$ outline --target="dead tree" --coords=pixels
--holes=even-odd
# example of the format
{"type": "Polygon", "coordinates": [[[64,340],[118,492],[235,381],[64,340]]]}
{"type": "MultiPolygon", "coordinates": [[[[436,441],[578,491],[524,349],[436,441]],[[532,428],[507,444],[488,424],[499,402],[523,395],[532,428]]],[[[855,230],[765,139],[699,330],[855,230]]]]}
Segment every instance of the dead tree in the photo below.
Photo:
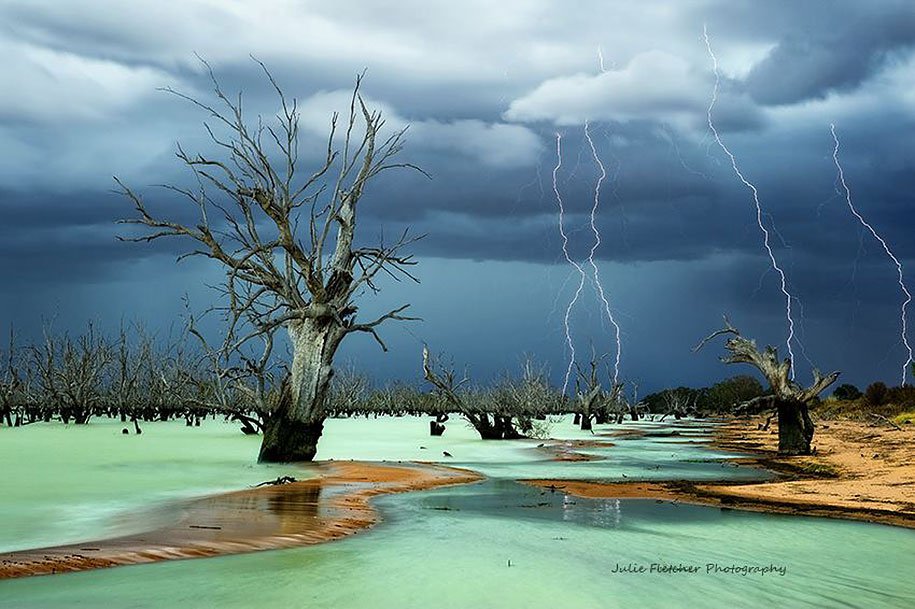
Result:
{"type": "Polygon", "coordinates": [[[359,372],[351,365],[346,365],[334,378],[328,398],[328,411],[335,416],[356,412],[364,408],[370,384],[368,378],[363,374],[359,372]]]}
{"type": "Polygon", "coordinates": [[[665,411],[660,420],[662,423],[668,416],[672,415],[678,420],[694,411],[698,400],[698,392],[688,390],[682,387],[675,389],[668,389],[663,391],[661,395],[665,406],[665,411]]]}
{"type": "Polygon", "coordinates": [[[10,427],[14,426],[13,413],[16,412],[16,425],[21,424],[21,408],[23,384],[20,373],[15,342],[15,337],[12,325],[11,324],[7,352],[3,362],[3,366],[0,370],[0,424],[4,423],[10,427]]]}
{"type": "Polygon", "coordinates": [[[639,400],[639,383],[636,381],[632,381],[632,400],[624,400],[624,404],[632,421],[638,421],[647,409],[647,405],[643,402],[639,400]]]}
{"type": "Polygon", "coordinates": [[[708,342],[719,336],[730,335],[724,347],[730,353],[720,359],[726,364],[741,363],[749,364],[757,368],[769,383],[771,394],[759,400],[768,400],[770,408],[776,412],[779,426],[779,453],[785,455],[797,455],[810,454],[815,428],[809,414],[809,404],[839,377],[839,371],[823,376],[817,369],[813,370],[813,383],[806,389],[790,378],[792,362],[789,357],[779,361],[776,347],[768,346],[760,353],[754,341],[743,337],[725,315],[724,320],[725,326],[702,340],[693,350],[698,351],[708,342]]]}
{"type": "Polygon", "coordinates": [[[458,381],[453,370],[435,365],[431,360],[428,348],[423,346],[423,366],[424,378],[433,386],[438,397],[452,410],[463,416],[477,431],[483,440],[508,439],[517,439],[523,437],[513,425],[511,414],[497,411],[501,409],[482,392],[475,392],[464,389],[470,380],[466,377],[458,381]]]}
{"type": "Polygon", "coordinates": [[[589,370],[587,374],[577,363],[576,393],[579,406],[580,426],[581,430],[592,430],[592,419],[601,411],[606,397],[598,376],[599,363],[607,356],[598,358],[594,354],[589,364],[589,370]]]}
{"type": "Polygon", "coordinates": [[[213,106],[170,90],[209,114],[214,125],[204,124],[219,156],[186,153],[179,145],[177,156],[195,178],[195,187],[166,186],[198,207],[201,219],[192,226],[153,216],[139,194],[118,181],[123,194],[132,201],[138,217],[123,222],[144,226],[150,232],[121,239],[148,242],[164,237],[178,236],[195,244],[185,256],[200,255],[217,261],[227,271],[224,292],[229,331],[239,345],[284,329],[292,346],[285,391],[265,422],[259,460],[270,462],[311,461],[323,430],[335,354],[343,339],[354,333],[369,333],[386,350],[376,330],[384,321],[414,319],[404,315],[406,304],[369,321],[357,321],[357,298],[367,292],[378,292],[378,274],[417,281],[408,268],[416,262],[402,250],[416,239],[405,232],[392,243],[381,242],[373,246],[356,246],[357,206],[369,183],[386,169],[416,167],[394,160],[402,147],[404,130],[383,136],[384,121],[379,111],[369,111],[359,93],[361,75],[356,81],[345,124],[338,134],[337,115],[333,115],[321,164],[304,174],[299,157],[299,113],[295,99],[289,101],[265,67],[264,72],[279,98],[280,110],[274,123],[266,124],[261,118],[249,123],[242,110],[241,97],[229,99],[210,70],[216,101],[213,106]]]}
{"type": "Polygon", "coordinates": [[[187,334],[197,339],[200,355],[192,374],[185,375],[185,382],[195,390],[181,394],[180,401],[190,413],[199,412],[220,414],[241,424],[241,431],[247,435],[254,435],[260,433],[282,399],[283,393],[289,390],[288,382],[276,380],[287,376],[277,369],[272,357],[274,348],[274,331],[260,333],[255,337],[260,343],[259,353],[254,340],[237,341],[232,327],[219,348],[213,347],[197,327],[195,317],[188,312],[187,334]]]}
{"type": "Polygon", "coordinates": [[[113,351],[108,343],[90,323],[85,333],[74,339],[67,333],[58,338],[46,329],[42,345],[32,345],[30,362],[36,371],[36,376],[43,406],[45,420],[49,420],[55,411],[59,413],[62,421],[66,424],[72,420],[77,424],[86,424],[103,402],[103,388],[106,382],[110,364],[113,360],[113,351]]]}
{"type": "Polygon", "coordinates": [[[535,432],[533,419],[545,420],[548,414],[561,411],[565,403],[565,396],[550,384],[547,367],[536,364],[532,358],[528,357],[522,362],[520,377],[506,373],[492,392],[492,400],[496,405],[495,412],[509,415],[514,421],[514,425],[522,434],[529,435],[535,432]]]}
{"type": "Polygon", "coordinates": [[[122,423],[126,422],[129,415],[134,422],[138,408],[143,400],[148,398],[149,394],[144,395],[140,384],[143,367],[152,367],[153,347],[151,338],[139,327],[135,328],[138,339],[136,345],[132,344],[126,328],[122,325],[119,331],[117,344],[113,350],[114,354],[114,370],[110,380],[110,387],[108,393],[108,404],[112,411],[109,415],[118,414],[122,423]]]}

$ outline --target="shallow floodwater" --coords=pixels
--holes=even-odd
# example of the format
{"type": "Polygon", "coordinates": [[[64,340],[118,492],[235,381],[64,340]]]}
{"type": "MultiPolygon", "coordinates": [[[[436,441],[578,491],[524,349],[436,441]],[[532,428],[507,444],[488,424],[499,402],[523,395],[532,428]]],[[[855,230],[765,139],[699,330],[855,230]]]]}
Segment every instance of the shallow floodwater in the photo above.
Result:
{"type": "MultiPolygon", "coordinates": [[[[425,419],[332,420],[319,458],[418,459],[452,462],[485,472],[491,479],[478,484],[386,497],[376,501],[385,520],[378,527],[345,540],[307,548],[157,564],[0,582],[0,607],[32,608],[283,607],[390,608],[585,607],[912,607],[915,596],[915,530],[823,519],[756,514],[643,500],[592,500],[572,498],[515,483],[513,478],[734,478],[760,475],[755,470],[730,466],[721,455],[690,441],[688,423],[677,437],[616,440],[615,448],[592,450],[606,460],[556,464],[534,447],[540,442],[483,442],[454,420],[443,438],[429,438],[425,419]],[[651,573],[652,563],[692,568],[698,572],[651,573]],[[646,573],[614,573],[618,564],[644,566],[646,573]],[[767,573],[745,571],[749,567],[771,567],[767,573]]],[[[278,475],[280,470],[252,466],[258,439],[231,435],[231,429],[211,425],[194,431],[162,423],[161,437],[168,450],[151,446],[142,456],[125,457],[116,442],[101,462],[124,464],[116,479],[129,487],[128,504],[136,491],[152,496],[201,494],[218,486],[220,472],[235,478],[222,481],[225,486],[239,486],[278,475]],[[173,469],[196,468],[196,476],[173,469]]],[[[97,471],[80,480],[83,469],[107,471],[89,451],[75,464],[64,464],[51,454],[36,464],[9,453],[6,430],[0,430],[0,458],[17,464],[16,483],[38,486],[26,497],[17,489],[17,505],[39,508],[79,494],[82,506],[106,495],[105,476],[97,471]],[[74,478],[55,490],[49,483],[63,471],[74,478]],[[95,494],[76,489],[97,485],[95,494]]],[[[553,426],[553,435],[591,439],[564,422],[553,426]]],[[[45,433],[67,447],[57,429],[25,431],[41,444],[45,433]]],[[[16,545],[16,532],[3,531],[5,543],[16,545]]],[[[643,423],[647,431],[671,430],[669,426],[643,423]]],[[[19,538],[35,539],[33,532],[19,530],[19,538]]],[[[0,504],[7,506],[5,487],[0,504]]]]}
{"type": "Polygon", "coordinates": [[[122,435],[121,429],[132,425],[99,418],[83,426],[39,423],[19,428],[0,428],[0,461],[3,465],[3,474],[0,478],[0,511],[3,515],[0,530],[0,551],[61,544],[148,530],[157,508],[178,499],[237,489],[282,475],[294,468],[256,465],[258,439],[241,435],[237,425],[211,421],[198,428],[186,428],[183,422],[144,423],[142,435],[122,435]]]}

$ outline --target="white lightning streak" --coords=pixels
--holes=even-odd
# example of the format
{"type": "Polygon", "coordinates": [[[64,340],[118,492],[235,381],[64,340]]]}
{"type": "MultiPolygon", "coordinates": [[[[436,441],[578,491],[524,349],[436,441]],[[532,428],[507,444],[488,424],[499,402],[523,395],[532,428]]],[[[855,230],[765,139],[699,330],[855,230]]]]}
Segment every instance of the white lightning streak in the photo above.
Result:
{"type": "Polygon", "coordinates": [[[575,360],[575,349],[570,328],[570,318],[572,310],[582,292],[586,279],[586,273],[580,264],[572,259],[568,251],[568,237],[564,227],[564,204],[558,187],[557,176],[562,165],[561,134],[556,133],[556,145],[557,163],[552,172],[552,179],[553,189],[559,209],[559,229],[562,239],[562,249],[567,262],[577,270],[580,276],[579,283],[573,297],[568,304],[564,318],[565,334],[570,353],[570,357],[563,384],[562,393],[566,393],[575,360]]]}
{"type": "Polygon", "coordinates": [[[593,271],[593,279],[606,314],[615,331],[616,351],[613,385],[615,387],[618,381],[621,356],[621,347],[620,328],[614,317],[604,290],[599,278],[599,272],[593,256],[601,243],[600,233],[596,225],[596,216],[599,204],[601,186],[607,175],[605,168],[597,152],[589,130],[589,124],[586,120],[584,127],[584,133],[591,150],[594,159],[601,173],[596,183],[594,191],[594,200],[590,215],[590,224],[595,240],[589,252],[588,261],[593,271]]]}
{"type": "Polygon", "coordinates": [[[756,187],[744,177],[737,164],[735,157],[723,142],[712,120],[712,112],[717,101],[720,82],[720,77],[717,58],[712,49],[708,33],[707,26],[703,26],[703,34],[708,53],[712,60],[715,79],[712,98],[707,110],[707,122],[716,142],[729,159],[732,167],[739,180],[751,191],[757,214],[756,215],[757,223],[763,236],[763,242],[772,266],[779,276],[781,289],[786,301],[786,315],[788,327],[788,334],[786,342],[791,364],[791,378],[794,379],[795,367],[795,359],[792,344],[795,333],[794,320],[792,316],[792,301],[793,297],[788,290],[786,275],[778,264],[770,243],[770,234],[763,221],[763,212],[756,187]]]}
{"type": "Polygon", "coordinates": [[[907,309],[912,300],[912,296],[905,284],[902,265],[898,259],[893,253],[886,242],[864,218],[855,207],[852,200],[850,189],[846,182],[843,169],[838,156],[840,145],[836,130],[835,124],[831,123],[830,128],[834,142],[833,159],[837,169],[838,177],[844,191],[846,202],[851,212],[861,224],[880,244],[888,256],[896,266],[898,277],[898,283],[905,298],[901,308],[901,337],[908,354],[908,359],[902,364],[902,384],[905,384],[908,366],[913,360],[913,350],[907,339],[907,323],[906,319],[907,309]]]}

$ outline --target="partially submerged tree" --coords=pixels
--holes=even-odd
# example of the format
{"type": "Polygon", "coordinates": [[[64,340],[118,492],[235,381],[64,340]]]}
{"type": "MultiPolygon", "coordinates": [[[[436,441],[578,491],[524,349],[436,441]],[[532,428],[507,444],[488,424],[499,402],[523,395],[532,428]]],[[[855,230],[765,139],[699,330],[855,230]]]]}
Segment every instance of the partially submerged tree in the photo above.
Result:
{"type": "Polygon", "coordinates": [[[64,423],[85,424],[96,413],[96,409],[102,404],[104,396],[103,389],[107,384],[105,376],[115,355],[108,340],[95,330],[94,325],[90,323],[86,332],[74,339],[68,333],[57,337],[46,328],[42,344],[31,346],[31,365],[35,369],[38,387],[47,406],[58,411],[64,423]]]}
{"type": "Polygon", "coordinates": [[[8,346],[5,354],[2,354],[2,368],[0,368],[0,424],[6,423],[9,427],[14,426],[13,415],[15,409],[17,412],[15,425],[21,424],[21,414],[17,411],[23,400],[23,380],[21,376],[18,354],[15,343],[15,335],[11,324],[8,346]]]}
{"type": "Polygon", "coordinates": [[[815,427],[809,415],[809,404],[838,378],[840,373],[836,371],[823,377],[817,369],[813,370],[813,383],[806,389],[790,378],[792,362],[789,357],[779,361],[776,347],[768,346],[761,352],[754,341],[743,337],[725,316],[725,327],[711,334],[700,342],[693,350],[697,351],[717,336],[730,335],[724,347],[730,353],[720,359],[726,364],[745,363],[756,367],[769,383],[771,394],[754,399],[776,411],[779,427],[779,453],[786,455],[810,454],[815,427]]]}
{"type": "Polygon", "coordinates": [[[533,430],[532,418],[556,411],[562,398],[561,394],[549,385],[546,373],[527,361],[523,367],[521,379],[506,378],[491,390],[469,387],[469,378],[458,379],[453,369],[433,362],[427,346],[423,347],[423,364],[424,379],[431,384],[438,399],[442,404],[437,410],[459,413],[476,429],[482,439],[516,439],[524,437],[533,430]]]}
{"type": "Polygon", "coordinates": [[[685,387],[679,387],[675,389],[667,389],[660,393],[663,403],[663,413],[660,419],[661,422],[667,417],[673,415],[675,419],[680,419],[685,416],[695,413],[696,405],[699,398],[699,392],[685,387]]]}
{"type": "Polygon", "coordinates": [[[495,413],[480,402],[479,397],[464,389],[470,380],[466,377],[459,380],[453,370],[433,363],[428,348],[423,346],[423,365],[424,378],[432,385],[437,396],[449,409],[459,413],[476,429],[482,439],[514,439],[522,437],[512,424],[511,416],[495,413]]]}
{"type": "Polygon", "coordinates": [[[599,358],[593,353],[587,371],[577,364],[576,397],[578,408],[575,419],[579,423],[582,430],[592,430],[592,422],[605,423],[611,409],[617,410],[621,405],[619,398],[621,394],[622,385],[612,386],[609,392],[605,390],[599,379],[599,367],[605,356],[599,358]]]}
{"type": "Polygon", "coordinates": [[[328,397],[327,410],[335,416],[357,412],[363,408],[370,391],[370,380],[366,375],[358,371],[354,365],[350,364],[343,367],[341,371],[336,374],[331,384],[330,393],[328,397]]]}
{"type": "Polygon", "coordinates": [[[178,236],[195,244],[185,256],[200,255],[217,261],[227,271],[224,289],[230,337],[240,336],[230,348],[271,335],[282,327],[288,333],[292,357],[282,395],[266,420],[259,460],[271,462],[308,461],[314,458],[323,429],[335,355],[343,339],[356,332],[370,333],[387,350],[375,329],[386,320],[406,320],[406,304],[365,323],[356,320],[356,299],[361,293],[378,291],[378,275],[417,280],[407,269],[416,262],[400,252],[415,239],[404,232],[395,242],[363,247],[356,244],[357,205],[371,180],[390,168],[417,168],[394,160],[402,147],[404,130],[384,137],[381,112],[368,110],[359,93],[361,76],[357,78],[344,128],[338,135],[337,114],[333,116],[322,161],[311,171],[304,174],[299,156],[299,113],[295,100],[288,99],[264,67],[265,74],[280,100],[280,110],[273,125],[266,125],[260,117],[250,123],[243,114],[241,98],[229,99],[210,72],[217,102],[215,107],[171,90],[209,114],[216,127],[204,124],[219,156],[186,153],[179,145],[177,156],[196,178],[196,187],[165,186],[198,207],[201,219],[193,226],[153,216],[140,195],[118,181],[123,194],[133,202],[138,217],[123,221],[150,229],[148,234],[122,238],[129,241],[151,241],[164,237],[178,236]]]}
{"type": "Polygon", "coordinates": [[[543,365],[538,365],[530,356],[522,362],[520,377],[506,373],[491,391],[495,405],[495,412],[510,415],[514,422],[514,426],[525,436],[537,437],[549,432],[549,424],[534,424],[535,420],[546,421],[547,415],[562,411],[566,400],[559,390],[550,384],[548,369],[543,365]]]}

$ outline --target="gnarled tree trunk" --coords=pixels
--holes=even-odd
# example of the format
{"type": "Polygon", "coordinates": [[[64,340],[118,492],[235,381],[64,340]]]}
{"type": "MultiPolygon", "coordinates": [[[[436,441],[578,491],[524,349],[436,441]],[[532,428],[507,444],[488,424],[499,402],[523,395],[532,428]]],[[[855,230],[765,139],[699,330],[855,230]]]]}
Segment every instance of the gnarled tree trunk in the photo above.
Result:
{"type": "Polygon", "coordinates": [[[582,409],[580,425],[580,430],[592,430],[592,416],[590,407],[590,403],[586,403],[582,405],[582,409]]]}
{"type": "Polygon", "coordinates": [[[261,462],[289,462],[314,460],[317,450],[317,445],[323,431],[325,416],[325,407],[333,374],[332,361],[345,331],[326,319],[317,319],[291,324],[289,328],[289,335],[293,350],[292,364],[277,405],[265,422],[263,439],[258,459],[261,462]]]}
{"type": "Polygon", "coordinates": [[[488,440],[520,439],[524,437],[514,426],[511,416],[493,415],[484,414],[464,413],[464,417],[467,419],[480,435],[481,439],[488,440]]]}
{"type": "Polygon", "coordinates": [[[794,400],[776,400],[776,406],[779,434],[779,454],[786,455],[806,455],[811,453],[811,443],[814,435],[815,427],[809,416],[808,407],[805,403],[794,400]]]}
{"type": "Polygon", "coordinates": [[[733,336],[726,341],[725,347],[729,354],[721,359],[725,363],[746,363],[754,366],[760,371],[770,384],[771,396],[777,414],[779,427],[779,442],[778,453],[784,455],[805,455],[811,453],[811,443],[814,435],[815,427],[809,415],[808,405],[823,391],[839,377],[839,371],[823,376],[817,369],[813,370],[813,383],[807,388],[802,387],[791,377],[792,363],[789,357],[779,361],[776,348],[769,346],[760,352],[754,341],[742,337],[725,316],[725,327],[708,336],[695,347],[693,351],[698,351],[703,345],[717,336],[729,334],[733,336]]]}

